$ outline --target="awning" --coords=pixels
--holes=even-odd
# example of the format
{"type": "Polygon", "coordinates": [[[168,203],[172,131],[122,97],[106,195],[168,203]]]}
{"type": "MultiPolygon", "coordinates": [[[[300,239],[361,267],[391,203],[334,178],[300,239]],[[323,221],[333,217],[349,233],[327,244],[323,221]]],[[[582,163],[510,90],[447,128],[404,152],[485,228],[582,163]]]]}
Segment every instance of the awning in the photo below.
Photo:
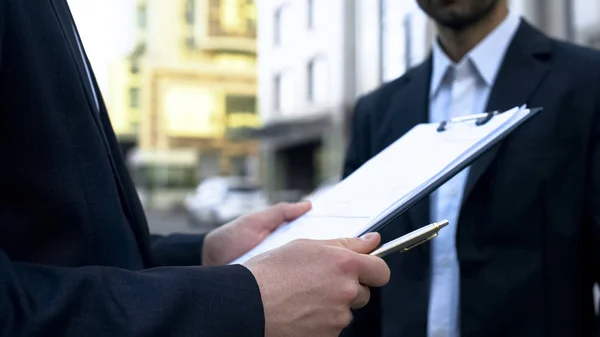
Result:
{"type": "Polygon", "coordinates": [[[244,130],[234,129],[228,131],[228,137],[235,137],[235,139],[256,139],[268,141],[276,141],[290,139],[296,139],[300,138],[311,139],[319,138],[332,126],[332,117],[328,114],[321,114],[314,116],[306,116],[299,118],[280,120],[269,123],[260,128],[252,129],[249,128],[244,130]]]}

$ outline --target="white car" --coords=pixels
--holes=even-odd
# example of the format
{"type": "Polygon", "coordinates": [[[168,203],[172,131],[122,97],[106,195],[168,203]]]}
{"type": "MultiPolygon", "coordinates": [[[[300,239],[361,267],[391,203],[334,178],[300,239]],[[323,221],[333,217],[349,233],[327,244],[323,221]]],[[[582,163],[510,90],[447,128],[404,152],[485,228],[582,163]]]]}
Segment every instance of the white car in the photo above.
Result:
{"type": "Polygon", "coordinates": [[[237,218],[245,214],[252,213],[267,208],[270,204],[266,193],[259,187],[240,177],[218,177],[207,179],[199,185],[196,191],[188,196],[184,202],[184,206],[189,216],[191,223],[196,225],[201,224],[214,227],[219,226],[237,218]]]}

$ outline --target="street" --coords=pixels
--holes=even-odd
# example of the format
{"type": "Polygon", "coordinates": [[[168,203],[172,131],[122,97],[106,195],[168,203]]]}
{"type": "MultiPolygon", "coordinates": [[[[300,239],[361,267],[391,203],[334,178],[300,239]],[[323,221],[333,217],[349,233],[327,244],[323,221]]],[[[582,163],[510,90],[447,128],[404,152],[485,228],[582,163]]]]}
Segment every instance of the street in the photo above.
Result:
{"type": "Polygon", "coordinates": [[[158,234],[165,235],[175,233],[183,233],[190,234],[197,233],[199,234],[207,232],[213,228],[205,226],[199,226],[195,227],[190,225],[185,213],[181,211],[169,211],[147,210],[146,213],[151,234],[158,234]]]}

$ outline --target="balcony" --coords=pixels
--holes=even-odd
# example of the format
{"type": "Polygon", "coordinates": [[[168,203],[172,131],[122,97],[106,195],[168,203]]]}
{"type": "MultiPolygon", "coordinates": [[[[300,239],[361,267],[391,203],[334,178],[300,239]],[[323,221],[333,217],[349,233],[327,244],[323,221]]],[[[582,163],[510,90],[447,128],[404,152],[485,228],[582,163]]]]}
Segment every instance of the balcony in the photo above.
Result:
{"type": "Polygon", "coordinates": [[[249,38],[233,36],[210,36],[196,39],[195,44],[197,50],[218,54],[218,53],[239,54],[250,55],[255,56],[257,53],[257,49],[256,40],[253,38],[249,38]]]}
{"type": "Polygon", "coordinates": [[[257,51],[256,40],[257,31],[256,26],[256,17],[254,1],[246,0],[239,0],[235,2],[225,2],[218,0],[209,0],[208,5],[208,20],[206,28],[206,32],[203,37],[198,36],[196,47],[201,50],[208,52],[219,53],[235,53],[256,55],[257,51]]]}

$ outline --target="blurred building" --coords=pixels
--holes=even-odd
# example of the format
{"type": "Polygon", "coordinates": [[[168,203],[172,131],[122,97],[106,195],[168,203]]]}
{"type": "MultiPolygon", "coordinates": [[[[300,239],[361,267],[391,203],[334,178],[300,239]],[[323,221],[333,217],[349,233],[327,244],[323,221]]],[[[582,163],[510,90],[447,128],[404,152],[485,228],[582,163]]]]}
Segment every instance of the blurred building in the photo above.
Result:
{"type": "Polygon", "coordinates": [[[402,76],[407,69],[420,63],[427,58],[435,33],[435,26],[418,7],[415,0],[356,0],[357,25],[356,48],[357,72],[357,94],[362,95],[374,90],[382,84],[402,76]]]}
{"type": "Polygon", "coordinates": [[[259,93],[260,99],[259,105],[264,127],[254,136],[262,140],[264,180],[270,190],[281,190],[309,192],[324,180],[339,173],[344,150],[344,123],[355,98],[355,0],[264,0],[258,2],[259,93]]]}
{"type": "Polygon", "coordinates": [[[109,108],[112,122],[124,149],[135,149],[127,153],[138,185],[158,187],[185,186],[194,187],[197,180],[209,176],[248,173],[249,162],[257,159],[259,144],[254,140],[237,140],[235,136],[240,130],[258,127],[260,119],[257,113],[256,34],[256,12],[254,0],[137,0],[137,41],[134,51],[125,59],[115,63],[111,68],[109,91],[109,108]]]}
{"type": "MultiPolygon", "coordinates": [[[[357,6],[357,55],[357,94],[363,94],[376,88],[381,84],[399,77],[409,68],[422,62],[428,57],[435,34],[435,26],[418,7],[415,0],[357,0],[357,6]]],[[[583,44],[600,46],[600,2],[596,0],[509,0],[511,10],[523,16],[527,21],[553,37],[583,44]]]]}

